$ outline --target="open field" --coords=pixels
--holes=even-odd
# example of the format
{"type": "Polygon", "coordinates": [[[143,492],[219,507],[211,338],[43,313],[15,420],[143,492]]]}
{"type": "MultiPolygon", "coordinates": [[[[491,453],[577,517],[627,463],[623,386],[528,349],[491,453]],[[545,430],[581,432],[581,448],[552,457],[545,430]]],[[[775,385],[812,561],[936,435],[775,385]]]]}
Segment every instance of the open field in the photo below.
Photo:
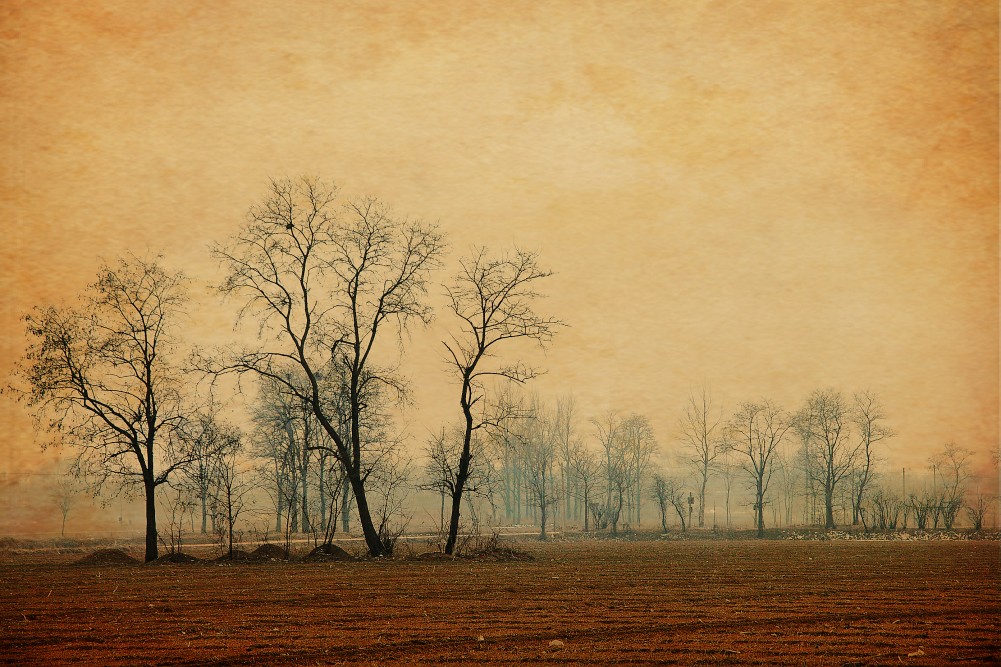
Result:
{"type": "Polygon", "coordinates": [[[1001,662],[1001,591],[998,542],[715,541],[639,542],[595,541],[522,545],[535,560],[500,562],[422,560],[298,563],[72,566],[73,556],[5,557],[0,563],[0,660],[8,664],[157,665],[380,664],[806,664],[829,665],[995,663],[1001,662]]]}

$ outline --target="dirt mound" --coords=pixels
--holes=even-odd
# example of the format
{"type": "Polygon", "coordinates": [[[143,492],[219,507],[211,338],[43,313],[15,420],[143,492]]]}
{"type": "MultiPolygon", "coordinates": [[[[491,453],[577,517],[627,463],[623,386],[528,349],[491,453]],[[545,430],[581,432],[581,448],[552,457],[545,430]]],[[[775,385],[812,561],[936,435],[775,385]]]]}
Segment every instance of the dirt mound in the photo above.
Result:
{"type": "Polygon", "coordinates": [[[340,547],[332,544],[323,544],[314,549],[302,559],[305,562],[349,561],[356,559],[340,547]]]}
{"type": "Polygon", "coordinates": [[[213,562],[221,563],[230,562],[248,562],[252,560],[251,554],[243,550],[238,549],[234,549],[231,554],[227,552],[216,558],[215,558],[213,562]]]}
{"type": "Polygon", "coordinates": [[[92,566],[95,565],[135,565],[141,562],[134,558],[122,549],[100,549],[78,560],[75,564],[92,566]]]}
{"type": "Polygon", "coordinates": [[[277,560],[282,561],[287,560],[285,549],[277,545],[271,544],[262,544],[249,555],[256,560],[277,560]]]}
{"type": "Polygon", "coordinates": [[[151,564],[183,564],[201,562],[201,559],[186,553],[177,552],[175,553],[169,553],[162,555],[152,562],[151,564]]]}

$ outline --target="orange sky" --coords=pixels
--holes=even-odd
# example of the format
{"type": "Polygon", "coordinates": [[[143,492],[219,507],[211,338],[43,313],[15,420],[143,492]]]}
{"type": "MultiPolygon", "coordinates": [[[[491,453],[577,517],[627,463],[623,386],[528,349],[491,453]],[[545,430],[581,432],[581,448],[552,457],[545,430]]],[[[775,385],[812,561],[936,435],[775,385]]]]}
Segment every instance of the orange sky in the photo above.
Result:
{"type": "MultiPolygon", "coordinates": [[[[218,278],[206,246],[233,233],[271,176],[315,174],[338,181],[349,193],[378,195],[408,215],[441,221],[457,254],[473,243],[536,247],[554,271],[547,308],[572,324],[543,360],[550,373],[536,385],[547,396],[573,390],[584,418],[614,407],[647,413],[665,450],[672,448],[686,392],[706,381],[726,406],[765,395],[794,410],[815,387],[878,391],[899,435],[886,449],[887,465],[918,467],[950,438],[977,451],[980,464],[998,444],[998,14],[994,1],[863,2],[800,0],[741,2],[455,2],[49,2],[0,4],[0,109],[6,149],[0,192],[5,243],[0,250],[0,369],[6,371],[25,346],[19,318],[31,305],[61,299],[91,281],[99,261],[128,249],[159,249],[199,282],[218,278]]],[[[450,413],[455,402],[433,336],[416,336],[407,366],[416,385],[415,437],[450,413]]],[[[34,469],[40,456],[22,409],[0,396],[0,472],[34,469]]],[[[201,339],[229,336],[229,318],[217,317],[201,327],[201,339]]]]}

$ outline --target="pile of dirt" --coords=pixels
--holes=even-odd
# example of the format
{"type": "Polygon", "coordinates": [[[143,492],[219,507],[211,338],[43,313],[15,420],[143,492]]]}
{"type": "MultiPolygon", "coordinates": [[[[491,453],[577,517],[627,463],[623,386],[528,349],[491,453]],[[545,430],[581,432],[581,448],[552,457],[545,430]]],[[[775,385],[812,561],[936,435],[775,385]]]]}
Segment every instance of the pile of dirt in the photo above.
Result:
{"type": "Polygon", "coordinates": [[[200,562],[202,560],[192,555],[179,552],[163,554],[155,560],[150,563],[153,564],[183,564],[200,562]]]}
{"type": "Polygon", "coordinates": [[[112,549],[101,549],[86,556],[75,562],[75,564],[91,566],[98,565],[102,566],[109,565],[136,565],[141,562],[134,558],[122,549],[112,549]]]}
{"type": "Polygon", "coordinates": [[[261,561],[283,561],[288,560],[285,549],[277,545],[265,543],[261,545],[250,554],[251,559],[261,561]]]}
{"type": "Polygon", "coordinates": [[[352,561],[356,559],[339,546],[331,544],[323,544],[313,549],[310,553],[303,557],[303,562],[318,562],[341,561],[352,561]]]}
{"type": "Polygon", "coordinates": [[[249,562],[255,559],[251,558],[251,554],[243,550],[238,549],[234,549],[231,554],[227,552],[213,560],[217,563],[236,562],[249,562]]]}

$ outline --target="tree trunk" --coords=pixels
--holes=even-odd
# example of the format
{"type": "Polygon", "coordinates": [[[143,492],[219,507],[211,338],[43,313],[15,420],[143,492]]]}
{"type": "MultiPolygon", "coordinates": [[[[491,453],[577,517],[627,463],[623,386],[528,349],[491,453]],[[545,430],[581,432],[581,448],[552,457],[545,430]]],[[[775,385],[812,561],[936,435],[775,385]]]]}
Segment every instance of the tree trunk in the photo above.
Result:
{"type": "Polygon", "coordinates": [[[201,507],[202,511],[201,526],[201,534],[206,534],[207,530],[207,518],[208,514],[207,509],[207,489],[204,485],[201,490],[201,507]]]}
{"type": "Polygon", "coordinates": [[[363,486],[363,482],[358,474],[352,471],[348,474],[352,489],[353,489],[364,538],[370,555],[374,557],[382,556],[385,550],[380,536],[373,523],[363,486]]]}
{"type": "Polygon", "coordinates": [[[451,495],[451,514],[448,518],[448,538],[444,544],[444,553],[450,556],[455,549],[455,544],[458,534],[458,521],[462,500],[462,490],[469,475],[469,460],[471,456],[469,449],[469,435],[466,431],[465,441],[462,445],[462,454],[458,460],[458,471],[455,476],[455,489],[451,495]]]}
{"type": "Polygon", "coordinates": [[[704,527],[705,509],[705,494],[707,482],[707,475],[703,475],[700,490],[699,498],[698,521],[698,527],[702,528],[704,527]]]}
{"type": "Polygon", "coordinates": [[[156,560],[158,556],[158,550],[155,499],[155,485],[151,479],[144,480],[145,499],[146,521],[145,562],[150,562],[156,560]]]}
{"type": "Polygon", "coordinates": [[[835,524],[833,512],[833,486],[825,486],[825,529],[830,530],[835,529],[835,524]]]}
{"type": "Polygon", "coordinates": [[[452,504],[449,525],[449,532],[444,551],[445,555],[452,555],[455,547],[460,517],[461,501],[465,484],[468,479],[471,459],[471,441],[473,426],[470,401],[468,397],[470,390],[469,372],[464,375],[464,380],[460,402],[464,417],[463,449],[461,453],[452,496],[452,504]]]}
{"type": "Polygon", "coordinates": [[[351,496],[351,483],[349,479],[345,477],[342,490],[341,516],[342,528],[342,532],[346,534],[350,533],[350,511],[349,507],[351,496]]]}
{"type": "Polygon", "coordinates": [[[300,526],[300,531],[307,534],[311,529],[308,508],[308,456],[307,443],[304,437],[303,450],[301,456],[301,464],[300,475],[302,483],[300,526]]]}
{"type": "Polygon", "coordinates": [[[761,477],[758,478],[756,490],[756,519],[757,537],[761,539],[764,535],[763,506],[763,491],[761,477]]]}

